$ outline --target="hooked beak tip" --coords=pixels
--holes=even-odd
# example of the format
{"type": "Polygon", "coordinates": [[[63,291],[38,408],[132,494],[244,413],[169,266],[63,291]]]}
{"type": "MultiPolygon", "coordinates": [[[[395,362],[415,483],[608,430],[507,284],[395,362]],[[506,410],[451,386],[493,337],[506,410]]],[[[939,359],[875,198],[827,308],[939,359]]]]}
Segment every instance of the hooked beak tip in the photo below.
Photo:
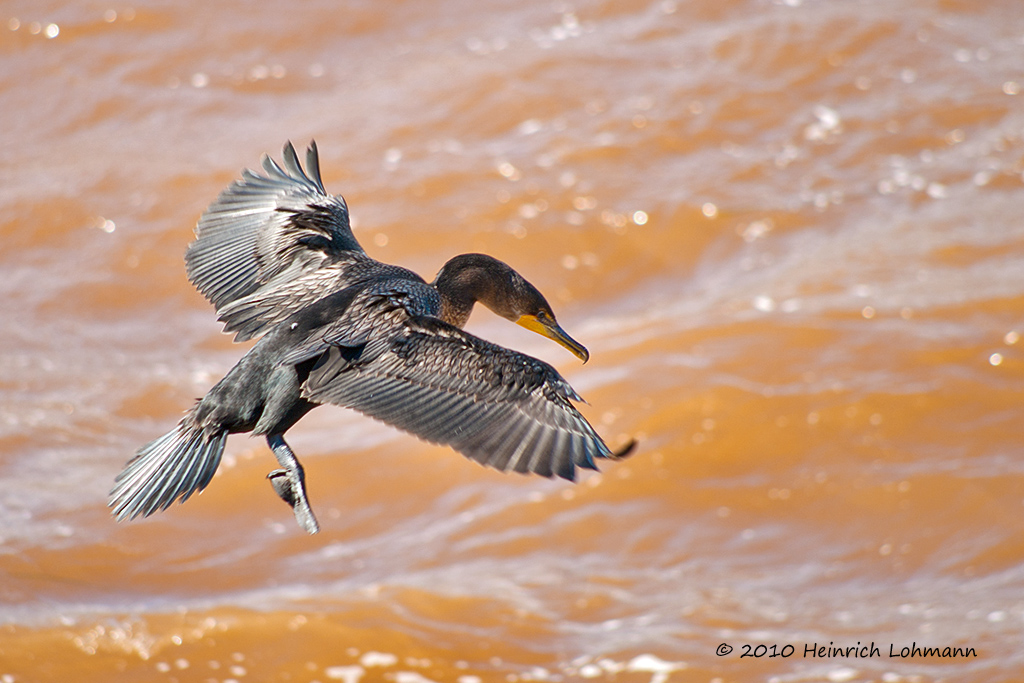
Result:
{"type": "Polygon", "coordinates": [[[567,334],[556,322],[545,323],[532,316],[523,316],[518,319],[517,324],[552,340],[565,348],[579,358],[584,364],[589,360],[590,354],[586,348],[567,334]]]}

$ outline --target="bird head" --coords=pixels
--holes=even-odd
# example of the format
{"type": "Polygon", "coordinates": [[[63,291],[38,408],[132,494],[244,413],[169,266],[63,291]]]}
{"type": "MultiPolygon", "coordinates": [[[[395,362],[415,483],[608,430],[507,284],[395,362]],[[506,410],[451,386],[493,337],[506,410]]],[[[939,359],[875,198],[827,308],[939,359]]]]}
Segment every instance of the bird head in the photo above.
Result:
{"type": "Polygon", "coordinates": [[[556,321],[554,314],[543,297],[531,284],[523,280],[534,291],[539,299],[518,308],[515,323],[527,329],[550,339],[561,345],[586,363],[589,358],[589,353],[586,348],[567,334],[556,321]]]}
{"type": "Polygon", "coordinates": [[[465,324],[474,303],[478,301],[495,313],[531,331],[553,340],[586,363],[590,355],[585,347],[571,337],[560,327],[550,306],[539,290],[504,262],[484,254],[463,254],[450,259],[438,274],[433,283],[441,295],[446,321],[461,327],[465,324]]]}

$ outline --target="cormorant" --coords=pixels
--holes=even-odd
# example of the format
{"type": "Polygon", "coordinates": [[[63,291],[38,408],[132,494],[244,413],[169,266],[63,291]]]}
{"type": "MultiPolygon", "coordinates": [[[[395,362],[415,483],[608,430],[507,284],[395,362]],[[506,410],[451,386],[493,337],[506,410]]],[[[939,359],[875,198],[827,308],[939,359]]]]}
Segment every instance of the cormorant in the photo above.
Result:
{"type": "Polygon", "coordinates": [[[551,365],[491,343],[461,330],[477,301],[499,315],[555,341],[586,362],[589,352],[560,328],[545,297],[510,266],[485,254],[462,254],[448,261],[429,284],[412,271],[368,257],[352,233],[345,199],[327,194],[321,179],[315,141],[307,149],[305,171],[289,141],[283,149],[283,167],[265,154],[262,159],[265,176],[246,169],[201,216],[185,256],[188,278],[213,305],[236,341],[260,339],[225,376],[191,408],[172,431],[141,448],[117,477],[108,503],[119,520],[149,515],[206,488],[218,466],[228,433],[246,432],[264,436],[282,467],[267,475],[278,495],[290,504],[301,527],[313,534],[319,527],[307,500],[303,468],[285,441],[283,434],[311,409],[326,402],[349,407],[433,443],[446,444],[466,456],[497,469],[574,479],[576,467],[596,469],[594,458],[624,458],[634,442],[614,454],[571,402],[582,400],[551,365]]]}

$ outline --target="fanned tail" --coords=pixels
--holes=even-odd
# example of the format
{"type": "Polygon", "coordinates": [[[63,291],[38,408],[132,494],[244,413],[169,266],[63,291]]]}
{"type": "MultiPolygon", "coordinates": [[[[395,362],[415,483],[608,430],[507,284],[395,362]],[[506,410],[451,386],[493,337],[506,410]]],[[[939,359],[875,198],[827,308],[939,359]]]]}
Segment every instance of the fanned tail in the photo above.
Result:
{"type": "Polygon", "coordinates": [[[108,504],[119,521],[145,516],[167,508],[178,498],[183,502],[196,492],[204,489],[210,481],[220,462],[227,436],[227,431],[210,432],[196,425],[189,414],[171,431],[141,448],[116,478],[108,504]]]}

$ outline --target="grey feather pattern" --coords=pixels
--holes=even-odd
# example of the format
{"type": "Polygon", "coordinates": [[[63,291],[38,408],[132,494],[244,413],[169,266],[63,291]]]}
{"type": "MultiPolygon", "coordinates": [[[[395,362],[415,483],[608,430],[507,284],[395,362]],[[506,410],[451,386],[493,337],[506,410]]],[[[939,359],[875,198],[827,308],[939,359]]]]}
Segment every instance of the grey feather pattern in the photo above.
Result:
{"type": "Polygon", "coordinates": [[[210,481],[220,462],[227,435],[226,431],[207,432],[194,424],[190,414],[172,431],[141,448],[116,479],[109,503],[119,520],[130,519],[166,509],[177,499],[183,502],[196,492],[204,489],[210,481]]]}
{"type": "Polygon", "coordinates": [[[196,225],[196,240],[190,244],[185,257],[189,279],[219,311],[228,331],[236,331],[238,340],[254,338],[266,332],[275,322],[345,284],[338,281],[353,254],[366,256],[350,228],[347,204],[342,197],[328,195],[322,184],[315,142],[308,148],[304,170],[290,141],[283,149],[283,167],[265,154],[262,160],[263,174],[247,170],[211,204],[196,225]]]}
{"type": "Polygon", "coordinates": [[[479,462],[503,471],[511,470],[574,479],[577,467],[596,469],[593,459],[612,456],[609,448],[571,402],[579,397],[552,366],[529,356],[492,344],[433,318],[413,318],[391,332],[388,350],[369,362],[343,357],[337,352],[322,355],[303,387],[304,398],[319,403],[327,402],[350,407],[434,443],[445,444],[479,462]]]}

